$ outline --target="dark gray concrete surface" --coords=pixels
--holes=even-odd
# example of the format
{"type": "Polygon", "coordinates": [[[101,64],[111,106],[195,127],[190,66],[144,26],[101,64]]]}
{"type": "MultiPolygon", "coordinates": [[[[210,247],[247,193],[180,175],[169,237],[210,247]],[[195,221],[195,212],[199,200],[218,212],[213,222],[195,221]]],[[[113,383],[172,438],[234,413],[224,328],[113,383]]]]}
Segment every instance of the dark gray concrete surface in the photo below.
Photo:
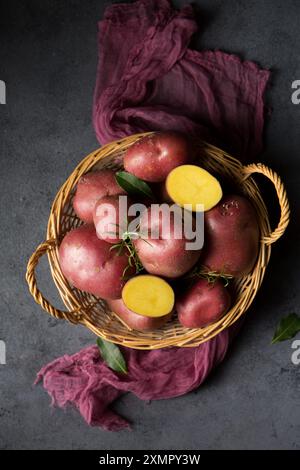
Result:
{"type": "MultiPolygon", "coordinates": [[[[76,410],[51,410],[49,398],[42,388],[32,386],[36,373],[42,365],[64,353],[72,353],[94,342],[95,338],[88,330],[51,319],[30,297],[24,278],[27,259],[45,236],[45,229],[51,203],[58,189],[77,163],[97,145],[91,122],[91,107],[97,61],[96,38],[96,23],[109,1],[45,0],[1,1],[0,22],[0,79],[7,83],[7,104],[0,106],[1,214],[0,289],[0,338],[7,344],[7,365],[0,365],[0,449],[299,449],[300,431],[299,395],[300,391],[299,367],[291,363],[291,340],[272,347],[269,342],[281,316],[300,310],[299,271],[300,249],[299,239],[300,135],[300,106],[291,104],[291,82],[300,78],[300,4],[298,0],[201,0],[197,2],[203,31],[194,41],[196,47],[221,49],[240,54],[243,59],[252,59],[273,70],[272,85],[268,93],[268,101],[274,110],[266,131],[266,152],[260,158],[280,173],[285,180],[293,211],[293,218],[287,234],[274,248],[273,255],[263,286],[248,315],[247,320],[227,359],[199,390],[181,398],[147,404],[130,395],[124,396],[116,405],[117,410],[134,422],[133,432],[109,433],[96,428],[88,428],[76,410]]],[[[47,262],[43,261],[38,271],[38,278],[43,292],[59,306],[58,294],[50,278],[47,262]]],[[[275,194],[266,184],[271,211],[277,216],[275,194]]],[[[186,1],[176,1],[175,6],[184,5],[186,1]]]]}

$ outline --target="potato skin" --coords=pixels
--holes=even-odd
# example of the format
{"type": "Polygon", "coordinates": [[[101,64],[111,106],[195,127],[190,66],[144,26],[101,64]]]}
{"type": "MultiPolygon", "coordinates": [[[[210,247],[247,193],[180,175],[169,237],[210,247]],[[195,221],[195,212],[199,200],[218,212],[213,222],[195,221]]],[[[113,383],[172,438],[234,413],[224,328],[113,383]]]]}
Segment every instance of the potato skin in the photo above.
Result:
{"type": "Polygon", "coordinates": [[[199,279],[193,286],[180,297],[178,299],[176,303],[176,308],[178,315],[179,322],[184,326],[190,328],[200,328],[216,321],[224,315],[229,308],[231,303],[230,294],[221,281],[217,280],[213,283],[209,283],[206,279],[199,279]]]}
{"type": "Polygon", "coordinates": [[[139,178],[149,182],[160,182],[164,181],[170,171],[174,168],[178,166],[192,161],[194,157],[194,151],[189,141],[185,135],[181,133],[173,131],[167,131],[163,132],[158,132],[149,136],[144,137],[131,146],[126,152],[124,158],[124,164],[125,170],[133,174],[139,178]]]}
{"type": "MultiPolygon", "coordinates": [[[[69,282],[77,288],[105,299],[109,299],[120,298],[122,290],[125,282],[122,278],[123,271],[127,265],[128,259],[126,255],[117,256],[114,250],[110,250],[111,245],[102,240],[97,237],[94,226],[90,225],[84,225],[67,233],[62,242],[59,248],[59,259],[61,268],[63,273],[69,282]]],[[[131,274],[129,269],[126,274],[131,274]]]]}
{"type": "Polygon", "coordinates": [[[157,213],[157,218],[154,215],[150,216],[151,208],[148,208],[142,215],[140,225],[140,231],[143,233],[148,233],[147,228],[149,222],[149,228],[153,229],[158,228],[160,239],[154,239],[149,235],[147,239],[140,238],[133,241],[135,247],[141,262],[148,273],[169,278],[178,278],[190,270],[197,262],[201,254],[201,250],[186,250],[186,238],[178,239],[174,238],[175,228],[174,217],[171,217],[170,226],[170,237],[166,238],[168,234],[163,232],[162,219],[157,213]]]}
{"type": "Polygon", "coordinates": [[[119,317],[123,319],[126,324],[131,328],[136,329],[142,331],[149,331],[160,328],[162,326],[169,320],[172,315],[172,312],[162,317],[148,317],[138,314],[127,308],[122,299],[118,299],[114,300],[108,300],[107,303],[111,310],[116,313],[119,317]]]}
{"type": "Polygon", "coordinates": [[[81,177],[77,185],[76,192],[73,201],[73,208],[78,217],[87,224],[93,223],[93,213],[94,207],[97,201],[105,196],[126,194],[124,190],[118,185],[115,179],[115,174],[110,168],[98,171],[89,173],[81,177]]]}
{"type": "Polygon", "coordinates": [[[256,213],[254,208],[250,202],[244,197],[237,195],[231,195],[223,198],[217,206],[205,213],[205,234],[203,254],[202,253],[201,264],[211,271],[222,272],[236,277],[248,274],[252,270],[258,255],[260,233],[256,213]]]}

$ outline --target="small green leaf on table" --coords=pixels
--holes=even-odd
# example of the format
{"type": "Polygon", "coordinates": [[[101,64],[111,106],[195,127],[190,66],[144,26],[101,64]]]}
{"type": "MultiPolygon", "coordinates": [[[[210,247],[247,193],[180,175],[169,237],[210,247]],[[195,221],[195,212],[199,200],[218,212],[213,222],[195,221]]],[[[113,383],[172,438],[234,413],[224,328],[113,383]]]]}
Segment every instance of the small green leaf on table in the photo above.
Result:
{"type": "Polygon", "coordinates": [[[300,318],[297,314],[293,313],[283,318],[282,318],[275,332],[274,336],[272,340],[272,344],[273,344],[293,338],[299,331],[300,333],[300,318]]]}
{"type": "Polygon", "coordinates": [[[127,374],[128,370],[127,371],[127,366],[124,358],[118,346],[99,337],[97,339],[97,344],[99,348],[101,356],[105,363],[113,370],[120,373],[127,374]]]}

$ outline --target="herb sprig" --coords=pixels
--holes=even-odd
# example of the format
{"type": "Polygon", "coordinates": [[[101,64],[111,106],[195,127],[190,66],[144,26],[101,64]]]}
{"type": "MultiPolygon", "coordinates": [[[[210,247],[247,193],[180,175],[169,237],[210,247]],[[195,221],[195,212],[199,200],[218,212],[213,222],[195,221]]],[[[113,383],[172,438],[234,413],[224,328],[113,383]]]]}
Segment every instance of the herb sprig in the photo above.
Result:
{"type": "Polygon", "coordinates": [[[223,282],[225,287],[227,287],[233,277],[233,276],[222,272],[210,271],[205,267],[201,265],[197,265],[196,267],[185,276],[185,279],[192,279],[196,277],[200,278],[205,279],[210,283],[213,284],[218,280],[224,281],[223,282]]]}

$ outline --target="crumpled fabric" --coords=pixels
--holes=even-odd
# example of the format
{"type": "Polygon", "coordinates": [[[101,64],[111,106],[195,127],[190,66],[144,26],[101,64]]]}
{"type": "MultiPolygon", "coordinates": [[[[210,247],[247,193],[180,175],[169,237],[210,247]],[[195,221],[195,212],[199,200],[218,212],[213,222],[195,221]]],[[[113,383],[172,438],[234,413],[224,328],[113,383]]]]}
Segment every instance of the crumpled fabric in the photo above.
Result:
{"type": "Polygon", "coordinates": [[[106,9],[103,21],[99,22],[99,55],[97,77],[94,99],[93,122],[97,137],[102,144],[138,132],[169,129],[178,130],[216,142],[231,150],[238,157],[251,159],[256,157],[261,150],[264,120],[264,95],[270,72],[259,68],[251,61],[242,62],[238,57],[219,51],[196,51],[188,48],[192,35],[198,30],[191,5],[187,5],[180,11],[173,10],[168,0],[141,0],[131,4],[117,4],[106,9]]]}
{"type": "Polygon", "coordinates": [[[196,348],[168,348],[150,351],[142,351],[122,347],[121,349],[127,363],[128,371],[127,375],[118,374],[108,368],[99,356],[99,350],[97,346],[91,346],[71,356],[64,356],[43,367],[38,374],[36,383],[43,379],[43,385],[52,398],[52,404],[64,407],[68,404],[74,404],[89,425],[100,426],[106,430],[115,431],[130,427],[127,420],[113,412],[110,406],[122,393],[130,391],[143,400],[164,399],[185,394],[199,386],[216,364],[220,363],[225,356],[229,342],[229,333],[227,329],[210,341],[196,348]]]}
{"type": "MultiPolygon", "coordinates": [[[[152,130],[178,130],[206,139],[227,149],[242,159],[254,159],[262,149],[264,118],[264,95],[269,77],[269,71],[263,70],[251,62],[242,62],[238,57],[218,51],[195,51],[188,48],[191,37],[197,30],[192,7],[187,5],[180,11],[175,11],[167,0],[141,0],[130,4],[116,4],[107,8],[103,19],[99,24],[99,57],[93,109],[93,123],[98,140],[102,144],[134,133],[152,130]]],[[[36,382],[41,381],[52,398],[52,403],[61,407],[71,404],[77,408],[88,424],[114,431],[129,427],[128,421],[114,412],[109,406],[122,394],[130,391],[143,400],[164,399],[185,394],[199,386],[216,366],[224,359],[236,327],[234,326],[196,348],[170,348],[151,351],[144,351],[121,348],[127,362],[129,373],[124,375],[113,372],[103,362],[96,346],[89,347],[71,356],[66,355],[43,367],[38,374],[36,382]]]]}

